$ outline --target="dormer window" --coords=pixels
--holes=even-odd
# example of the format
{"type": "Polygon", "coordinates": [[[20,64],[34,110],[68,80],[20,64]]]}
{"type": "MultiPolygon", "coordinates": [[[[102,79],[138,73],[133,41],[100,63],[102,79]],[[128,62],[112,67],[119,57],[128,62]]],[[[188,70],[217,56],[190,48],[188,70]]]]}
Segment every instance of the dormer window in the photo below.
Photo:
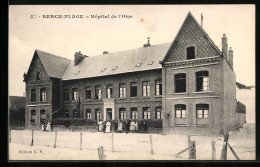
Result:
{"type": "Polygon", "coordinates": [[[154,62],[155,61],[150,61],[148,64],[148,65],[152,65],[154,62]]]}
{"type": "Polygon", "coordinates": [[[140,67],[142,63],[138,63],[136,66],[136,67],[140,67]]]}
{"type": "Polygon", "coordinates": [[[36,75],[36,80],[40,80],[40,72],[37,72],[36,75]]]}
{"type": "Polygon", "coordinates": [[[77,75],[80,71],[78,71],[73,75],[77,75]]]}
{"type": "Polygon", "coordinates": [[[106,69],[106,68],[104,68],[100,70],[102,71],[100,72],[104,72],[106,69]]]}
{"type": "Polygon", "coordinates": [[[195,47],[193,46],[189,47],[187,47],[187,60],[191,59],[195,59],[195,47]]]}

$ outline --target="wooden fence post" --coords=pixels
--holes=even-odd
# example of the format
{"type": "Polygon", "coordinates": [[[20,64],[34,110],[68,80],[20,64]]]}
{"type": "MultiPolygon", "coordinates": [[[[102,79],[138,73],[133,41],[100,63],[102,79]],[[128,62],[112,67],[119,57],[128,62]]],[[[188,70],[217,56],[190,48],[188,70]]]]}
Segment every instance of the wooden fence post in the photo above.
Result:
{"type": "Polygon", "coordinates": [[[99,160],[105,160],[106,159],[106,155],[105,157],[103,146],[99,146],[101,147],[98,147],[98,152],[99,160]]]}
{"type": "Polygon", "coordinates": [[[82,150],[82,132],[80,132],[80,150],[82,150]]]}
{"type": "Polygon", "coordinates": [[[216,151],[215,147],[216,143],[213,139],[211,142],[212,146],[212,160],[216,160],[216,151]]]}
{"type": "Polygon", "coordinates": [[[150,135],[150,139],[151,149],[151,154],[153,154],[153,148],[152,135],[150,135]]]}
{"type": "Polygon", "coordinates": [[[224,141],[221,155],[221,160],[227,160],[227,146],[229,134],[227,132],[224,136],[224,141]]]}
{"type": "Polygon", "coordinates": [[[195,141],[191,141],[189,147],[189,159],[195,159],[196,161],[196,142],[195,141]]]}
{"type": "Polygon", "coordinates": [[[233,154],[236,158],[237,160],[241,160],[240,159],[237,154],[236,154],[234,150],[228,142],[228,145],[233,154]]]}
{"type": "Polygon", "coordinates": [[[54,148],[56,148],[57,136],[57,130],[55,130],[55,139],[54,148]]]}
{"type": "Polygon", "coordinates": [[[114,152],[114,150],[113,140],[114,136],[114,132],[112,132],[112,136],[111,140],[112,144],[112,152],[114,152]]]}
{"type": "Polygon", "coordinates": [[[31,146],[33,146],[33,129],[32,131],[32,135],[31,146]]]}

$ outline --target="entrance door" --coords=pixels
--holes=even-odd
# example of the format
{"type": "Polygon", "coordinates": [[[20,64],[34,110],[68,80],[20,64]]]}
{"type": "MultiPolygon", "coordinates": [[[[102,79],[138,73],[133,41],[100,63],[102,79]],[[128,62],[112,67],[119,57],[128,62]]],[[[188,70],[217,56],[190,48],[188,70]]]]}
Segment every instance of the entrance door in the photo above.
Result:
{"type": "Polygon", "coordinates": [[[111,108],[107,108],[106,111],[106,120],[112,120],[112,109],[111,108]]]}

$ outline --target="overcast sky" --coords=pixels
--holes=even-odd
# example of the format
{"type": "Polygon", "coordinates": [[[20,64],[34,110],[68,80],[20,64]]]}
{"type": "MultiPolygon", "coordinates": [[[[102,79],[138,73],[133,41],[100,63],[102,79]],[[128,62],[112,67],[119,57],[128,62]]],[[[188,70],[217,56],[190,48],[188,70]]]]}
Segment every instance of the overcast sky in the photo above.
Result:
{"type": "Polygon", "coordinates": [[[23,73],[27,72],[35,50],[37,49],[67,58],[72,60],[76,51],[80,51],[84,54],[90,56],[102,54],[105,50],[111,52],[140,48],[143,44],[147,42],[147,37],[150,36],[152,45],[163,43],[172,42],[189,11],[190,11],[200,24],[201,13],[203,13],[203,27],[208,34],[219,48],[221,48],[221,38],[225,32],[228,39],[228,45],[232,47],[234,52],[234,69],[236,73],[237,81],[247,85],[255,85],[255,10],[254,5],[169,5],[136,6],[134,5],[122,6],[31,6],[20,6],[10,6],[9,25],[9,95],[13,95],[22,96],[25,91],[25,85],[23,81],[23,73]],[[41,16],[50,14],[63,15],[83,15],[84,19],[45,19],[41,16]],[[96,15],[110,15],[110,18],[104,19],[94,19],[89,17],[96,15]],[[112,15],[123,15],[132,16],[132,18],[111,18],[112,15]],[[31,15],[36,15],[36,18],[30,18],[31,15]]]}

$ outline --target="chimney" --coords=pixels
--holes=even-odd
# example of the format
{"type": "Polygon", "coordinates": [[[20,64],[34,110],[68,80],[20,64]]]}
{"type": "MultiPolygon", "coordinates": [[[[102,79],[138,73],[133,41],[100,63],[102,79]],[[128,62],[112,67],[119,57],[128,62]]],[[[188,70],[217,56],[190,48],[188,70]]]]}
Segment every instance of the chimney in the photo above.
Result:
{"type": "Polygon", "coordinates": [[[76,52],[74,56],[74,64],[75,66],[79,64],[84,58],[84,57],[88,57],[85,55],[81,54],[81,51],[77,52],[76,52]]]}
{"type": "Polygon", "coordinates": [[[229,63],[232,69],[233,69],[233,51],[231,47],[229,49],[229,63]]]}
{"type": "Polygon", "coordinates": [[[103,51],[103,54],[108,54],[110,52],[106,51],[103,51]]]}
{"type": "Polygon", "coordinates": [[[225,59],[228,60],[228,57],[227,59],[228,55],[227,53],[228,49],[228,46],[226,34],[223,34],[222,41],[222,52],[223,54],[225,59]]]}
{"type": "Polygon", "coordinates": [[[147,37],[148,42],[146,43],[148,44],[144,44],[143,47],[147,47],[151,46],[150,41],[150,37],[147,37]]]}

